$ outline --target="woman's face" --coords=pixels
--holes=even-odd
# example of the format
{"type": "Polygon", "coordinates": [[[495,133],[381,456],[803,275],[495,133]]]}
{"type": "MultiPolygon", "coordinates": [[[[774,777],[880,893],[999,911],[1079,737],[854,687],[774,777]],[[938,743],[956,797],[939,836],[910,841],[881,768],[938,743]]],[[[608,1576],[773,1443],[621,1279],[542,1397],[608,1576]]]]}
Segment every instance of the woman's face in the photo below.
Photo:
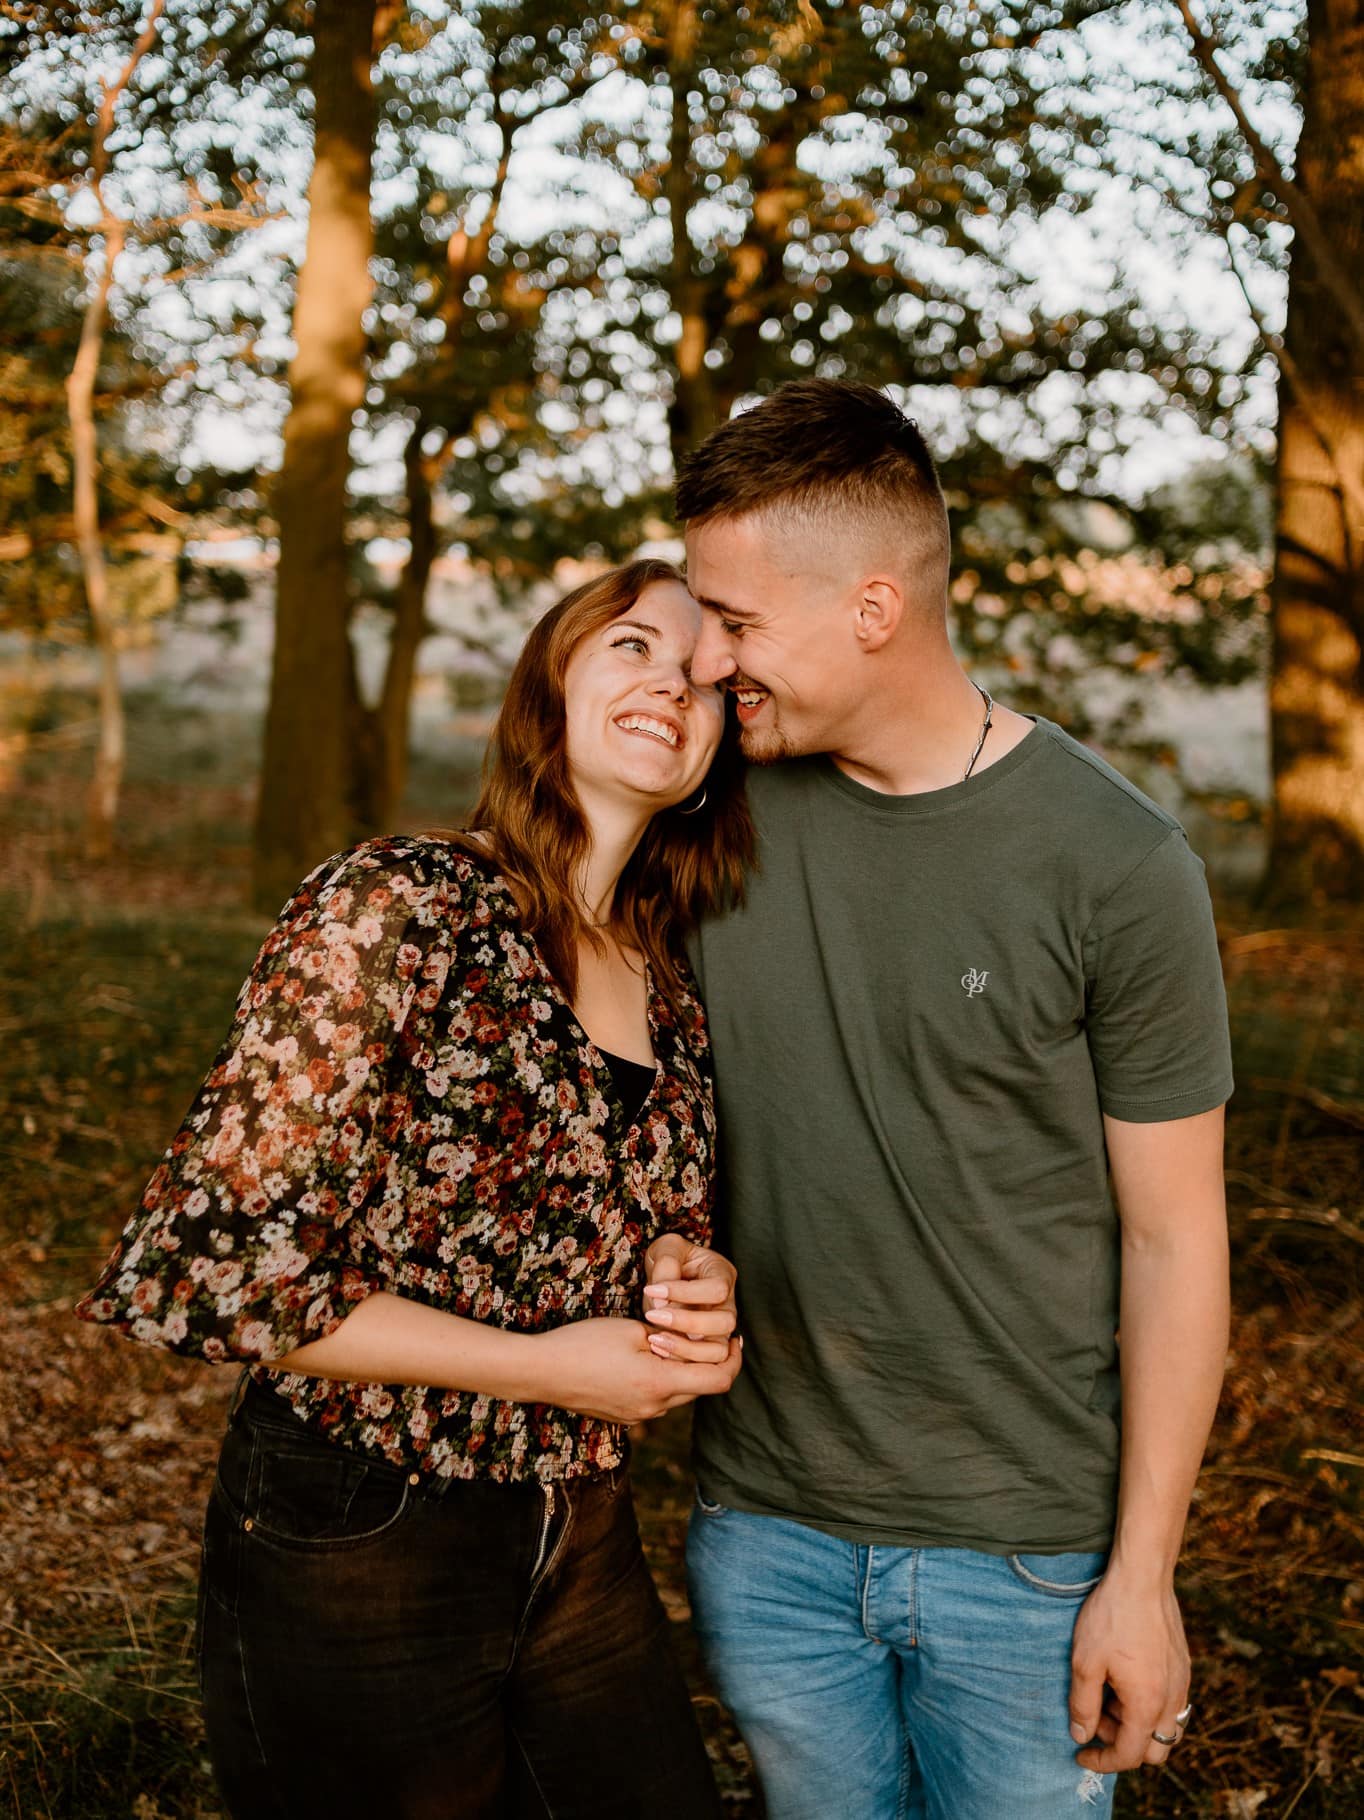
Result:
{"type": "Polygon", "coordinates": [[[681,583],[659,580],[648,585],[622,615],[586,637],[571,656],[565,676],[567,758],[571,779],[581,800],[603,796],[655,811],[683,801],[699,787],[718,749],[724,723],[724,691],[717,685],[695,686],[691,679],[691,663],[701,626],[701,608],[681,583]]]}

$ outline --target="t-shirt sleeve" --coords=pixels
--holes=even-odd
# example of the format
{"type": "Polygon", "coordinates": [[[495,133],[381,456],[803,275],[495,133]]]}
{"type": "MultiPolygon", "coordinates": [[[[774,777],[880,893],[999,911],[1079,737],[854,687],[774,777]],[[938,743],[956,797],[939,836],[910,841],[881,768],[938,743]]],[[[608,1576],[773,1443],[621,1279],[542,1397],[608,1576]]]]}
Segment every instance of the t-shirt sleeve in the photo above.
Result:
{"type": "Polygon", "coordinates": [[[1191,1116],[1222,1104],[1232,1094],[1233,1082],[1225,995],[1214,922],[1202,863],[1190,849],[1181,830],[1174,829],[1112,890],[1094,915],[1084,938],[1088,1039],[1103,1112],[1129,1122],[1157,1122],[1191,1116]]]}
{"type": "Polygon", "coordinates": [[[409,1006],[424,989],[423,929],[415,914],[425,893],[414,869],[364,847],[324,863],[298,888],[263,946],[241,992],[229,1035],[96,1285],[75,1309],[82,1318],[113,1325],[132,1338],[210,1360],[269,1361],[334,1330],[364,1298],[387,1286],[386,1259],[367,1240],[362,1212],[385,1176],[384,1101],[402,1066],[399,1048],[409,1006]]]}

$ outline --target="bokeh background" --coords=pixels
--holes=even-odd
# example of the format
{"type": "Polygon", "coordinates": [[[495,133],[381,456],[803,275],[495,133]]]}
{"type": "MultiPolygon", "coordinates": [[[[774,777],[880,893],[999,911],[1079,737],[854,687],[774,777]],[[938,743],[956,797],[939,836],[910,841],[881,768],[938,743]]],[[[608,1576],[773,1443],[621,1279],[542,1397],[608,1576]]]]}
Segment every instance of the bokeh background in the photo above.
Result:
{"type": "MultiPolygon", "coordinates": [[[[1183,818],[1210,866],[1239,1063],[1228,1154],[1237,1310],[1224,1404],[1194,1507],[1181,1587],[1196,1655],[1197,1726],[1166,1769],[1126,1779],[1119,1813],[1271,1820],[1364,1812],[1361,1246],[1364,1232],[1364,11],[1359,0],[751,0],[612,0],[584,13],[553,0],[270,0],[39,4],[0,4],[0,1090],[0,1357],[0,1801],[19,1815],[213,1820],[189,1652],[199,1520],[232,1375],[161,1358],[69,1318],[203,1073],[270,914],[316,861],[370,832],[451,822],[466,809],[506,671],[533,616],[567,584],[638,549],[675,549],[668,494],[677,459],[712,427],[788,377],[829,373],[890,387],[938,452],[955,524],[954,636],[974,673],[1012,706],[1057,717],[1183,818]]],[[[731,1812],[759,1814],[744,1753],[689,1646],[678,1554],[688,1501],[685,1420],[670,1420],[640,1450],[641,1516],[731,1812]]]]}

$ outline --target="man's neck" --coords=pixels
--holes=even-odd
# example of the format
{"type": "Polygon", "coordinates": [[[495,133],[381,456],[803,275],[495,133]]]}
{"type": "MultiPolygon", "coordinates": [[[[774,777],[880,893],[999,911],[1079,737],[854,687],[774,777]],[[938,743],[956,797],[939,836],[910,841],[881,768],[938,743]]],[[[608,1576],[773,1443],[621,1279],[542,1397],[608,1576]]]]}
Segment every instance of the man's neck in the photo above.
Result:
{"type": "Polygon", "coordinates": [[[996,703],[984,742],[976,752],[986,718],[985,698],[952,658],[939,675],[917,674],[912,685],[881,716],[863,715],[847,741],[829,754],[841,772],[866,787],[886,795],[913,795],[941,789],[963,781],[969,766],[971,777],[978,776],[1016,747],[1033,730],[1034,722],[996,703]]]}

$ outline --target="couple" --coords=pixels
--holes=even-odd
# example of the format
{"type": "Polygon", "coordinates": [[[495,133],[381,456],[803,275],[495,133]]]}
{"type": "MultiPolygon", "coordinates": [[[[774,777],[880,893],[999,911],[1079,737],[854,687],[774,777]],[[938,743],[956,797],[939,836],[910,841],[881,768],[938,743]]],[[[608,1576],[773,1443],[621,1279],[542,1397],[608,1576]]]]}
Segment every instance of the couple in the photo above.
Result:
{"type": "Polygon", "coordinates": [[[316,870],[291,900],[246,983],[230,1037],[83,1313],[175,1350],[246,1362],[207,1514],[197,1636],[211,1752],[232,1816],[713,1816],[720,1807],[636,1533],[625,1475],[627,1426],[695,1399],[698,1492],[687,1547],[693,1616],[714,1678],[751,1748],[772,1820],[1037,1820],[1110,1809],[1115,1770],[1162,1760],[1188,1720],[1189,1663],[1171,1578],[1221,1375],[1227,1320],[1220,1111],[1231,1087],[1220,973],[1203,873],[1174,821],[1058,728],[999,708],[963,673],[947,642],[947,512],[918,430],[869,387],[799,381],[712,434],[680,476],[688,581],[641,561],[574,591],[537,625],[513,676],[470,832],[369,842],[316,870]]]}

